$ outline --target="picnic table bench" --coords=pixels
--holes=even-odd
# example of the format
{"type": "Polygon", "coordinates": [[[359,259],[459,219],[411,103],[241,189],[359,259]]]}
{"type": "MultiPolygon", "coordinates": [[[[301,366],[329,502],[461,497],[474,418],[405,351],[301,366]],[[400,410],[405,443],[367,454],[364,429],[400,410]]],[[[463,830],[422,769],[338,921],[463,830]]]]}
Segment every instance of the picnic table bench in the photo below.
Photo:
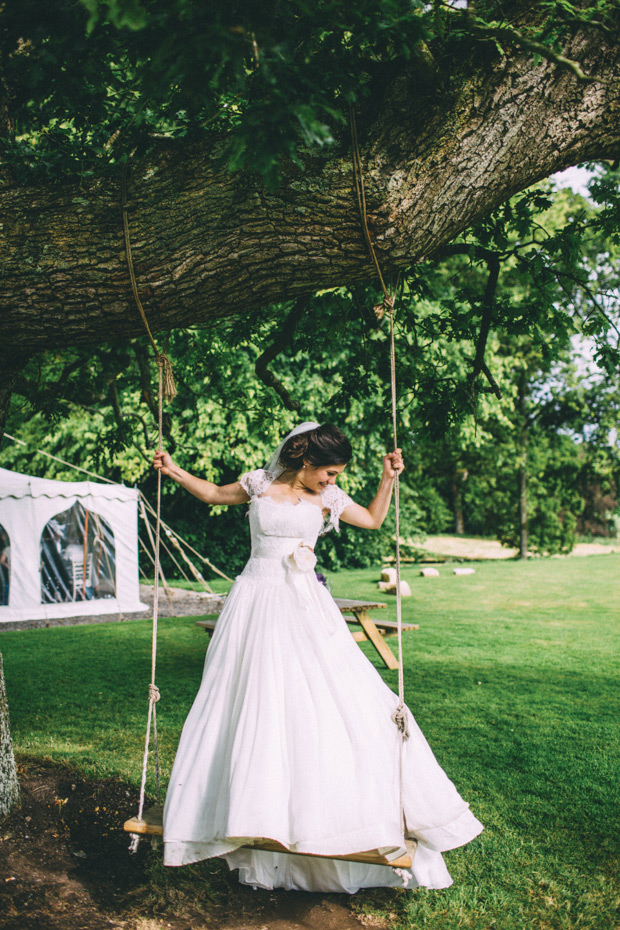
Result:
{"type": "MultiPolygon", "coordinates": [[[[364,601],[342,598],[334,598],[336,605],[341,611],[349,625],[361,626],[362,630],[352,630],[352,636],[356,642],[370,641],[388,669],[398,669],[398,661],[384,639],[397,635],[397,622],[372,618],[369,614],[368,610],[386,609],[388,605],[380,602],[364,601]]],[[[217,621],[217,616],[208,619],[196,621],[196,625],[203,628],[209,635],[214,631],[217,621]]],[[[403,632],[419,629],[419,624],[402,623],[403,632]]]]}

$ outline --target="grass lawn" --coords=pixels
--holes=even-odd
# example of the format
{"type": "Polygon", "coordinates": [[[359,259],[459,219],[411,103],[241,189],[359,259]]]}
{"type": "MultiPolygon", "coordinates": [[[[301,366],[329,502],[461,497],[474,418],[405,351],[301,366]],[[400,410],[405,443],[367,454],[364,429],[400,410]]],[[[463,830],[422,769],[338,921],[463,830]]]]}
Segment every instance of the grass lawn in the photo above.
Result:
{"type": "MultiPolygon", "coordinates": [[[[480,563],[474,575],[454,577],[449,564],[441,566],[439,579],[421,579],[415,567],[403,569],[414,596],[404,602],[404,620],[419,623],[421,630],[404,635],[406,698],[439,760],[485,826],[485,832],[469,846],[445,854],[455,885],[441,892],[364,892],[355,898],[356,908],[388,916],[389,926],[447,930],[463,929],[611,930],[619,926],[620,792],[619,596],[620,554],[582,558],[480,563]]],[[[150,623],[138,621],[0,633],[16,751],[23,757],[45,758],[72,764],[85,773],[139,782],[150,670],[150,623]]],[[[158,683],[163,696],[158,709],[163,770],[168,775],[180,730],[200,680],[207,636],[189,618],[160,620],[158,683]]],[[[377,599],[376,570],[358,570],[332,575],[330,580],[336,596],[377,599]]],[[[396,689],[397,673],[381,668],[369,644],[362,646],[389,686],[396,689]]]]}

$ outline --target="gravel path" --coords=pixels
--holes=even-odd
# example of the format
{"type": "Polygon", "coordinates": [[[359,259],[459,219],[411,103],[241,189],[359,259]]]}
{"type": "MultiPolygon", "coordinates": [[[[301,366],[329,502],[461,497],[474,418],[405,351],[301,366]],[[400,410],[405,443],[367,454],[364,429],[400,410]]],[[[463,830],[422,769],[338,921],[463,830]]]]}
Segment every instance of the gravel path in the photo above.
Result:
{"type": "MultiPolygon", "coordinates": [[[[450,558],[458,558],[478,560],[493,560],[514,558],[518,553],[517,549],[503,546],[498,541],[464,537],[442,536],[429,536],[420,548],[434,554],[450,558]]],[[[620,552],[620,542],[615,544],[591,543],[578,543],[569,555],[579,557],[620,552]]]]}

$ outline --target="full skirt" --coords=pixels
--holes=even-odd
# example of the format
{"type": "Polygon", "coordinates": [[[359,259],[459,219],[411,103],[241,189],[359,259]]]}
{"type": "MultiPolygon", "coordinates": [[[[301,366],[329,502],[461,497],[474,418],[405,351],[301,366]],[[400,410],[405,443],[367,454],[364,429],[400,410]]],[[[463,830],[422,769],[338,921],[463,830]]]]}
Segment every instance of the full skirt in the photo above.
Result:
{"type": "Polygon", "coordinates": [[[208,650],[201,687],[183,729],[164,808],[164,863],[173,866],[224,855],[231,869],[239,868],[240,881],[258,887],[354,893],[361,887],[403,885],[442,888],[452,883],[440,852],[468,843],[483,829],[440,766],[412,715],[408,710],[409,739],[404,741],[391,718],[399,701],[352,639],[345,620],[326,589],[309,573],[301,572],[271,581],[260,571],[253,572],[251,560],[228,596],[208,650]],[[411,873],[404,875],[388,867],[249,849],[248,845],[263,838],[275,840],[294,852],[328,857],[375,849],[392,858],[404,852],[407,839],[418,840],[411,873]],[[403,835],[401,812],[401,751],[402,755],[402,799],[406,828],[403,835]]]}

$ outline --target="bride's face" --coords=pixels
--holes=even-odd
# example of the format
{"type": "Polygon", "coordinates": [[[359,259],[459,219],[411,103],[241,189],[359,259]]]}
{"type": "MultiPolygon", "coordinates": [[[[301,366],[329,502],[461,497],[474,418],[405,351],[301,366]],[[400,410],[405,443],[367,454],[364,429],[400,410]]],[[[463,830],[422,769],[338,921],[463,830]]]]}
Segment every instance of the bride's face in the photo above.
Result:
{"type": "Polygon", "coordinates": [[[310,490],[319,492],[329,485],[335,484],[337,478],[342,472],[346,466],[342,465],[315,466],[304,462],[303,477],[304,483],[310,490]]]}

